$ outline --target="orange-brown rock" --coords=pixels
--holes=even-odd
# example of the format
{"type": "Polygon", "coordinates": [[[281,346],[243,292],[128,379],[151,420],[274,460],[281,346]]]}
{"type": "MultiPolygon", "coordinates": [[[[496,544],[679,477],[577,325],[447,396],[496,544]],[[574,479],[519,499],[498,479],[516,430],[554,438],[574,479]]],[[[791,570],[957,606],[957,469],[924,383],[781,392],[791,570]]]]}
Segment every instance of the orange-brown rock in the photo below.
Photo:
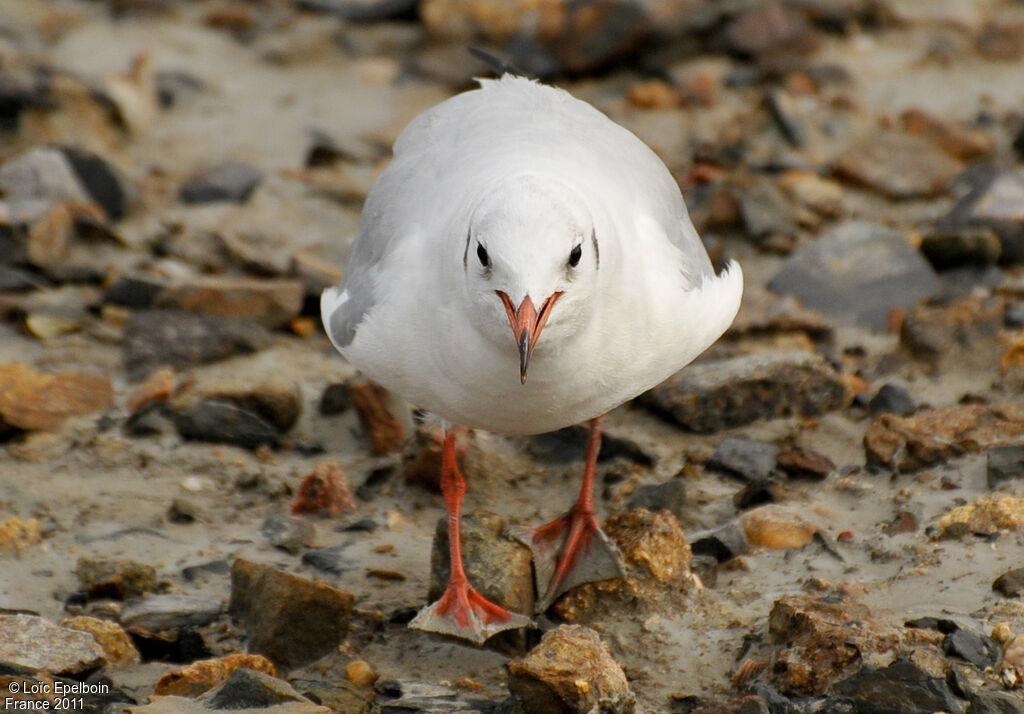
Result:
{"type": "Polygon", "coordinates": [[[278,327],[286,325],[300,313],[305,293],[301,281],[286,279],[266,279],[219,276],[203,276],[184,281],[169,287],[160,293],[156,301],[158,307],[174,306],[186,311],[235,319],[251,320],[267,327],[278,327]]]}
{"type": "Polygon", "coordinates": [[[128,633],[118,623],[87,616],[79,616],[71,618],[67,618],[59,624],[63,627],[91,633],[104,652],[104,659],[108,667],[117,667],[131,665],[140,662],[140,655],[128,633]]]}
{"type": "Polygon", "coordinates": [[[197,696],[226,680],[236,670],[243,667],[266,673],[272,676],[277,676],[276,668],[266,657],[256,654],[241,654],[235,653],[218,658],[195,661],[188,665],[167,673],[156,684],[155,695],[175,695],[189,697],[197,696]]]}
{"type": "Polygon", "coordinates": [[[28,430],[47,430],[56,428],[69,416],[86,414],[102,410],[110,406],[113,399],[113,391],[109,378],[97,375],[73,373],[49,374],[35,372],[20,364],[0,364],[0,422],[19,429],[28,430]]]}
{"type": "Polygon", "coordinates": [[[356,503],[349,483],[344,473],[336,462],[326,462],[316,466],[313,470],[301,483],[291,507],[292,514],[331,513],[339,513],[356,509],[356,503]]]}
{"type": "Polygon", "coordinates": [[[350,397],[364,431],[369,436],[371,452],[377,455],[392,453],[400,450],[407,436],[405,427],[394,412],[389,393],[384,387],[369,381],[361,381],[350,384],[350,397]]]}
{"type": "Polygon", "coordinates": [[[964,454],[982,451],[990,447],[1008,443],[1024,435],[1024,404],[1014,403],[955,405],[940,407],[908,416],[889,414],[880,415],[867,430],[863,437],[868,462],[904,472],[913,471],[946,461],[964,454]]]}
{"type": "Polygon", "coordinates": [[[9,550],[19,551],[29,546],[41,542],[41,524],[37,518],[25,519],[15,516],[0,522],[0,551],[9,550]]]}
{"type": "Polygon", "coordinates": [[[904,112],[900,117],[903,127],[908,133],[917,135],[929,140],[951,156],[962,161],[971,161],[990,155],[994,149],[994,142],[991,136],[979,130],[971,130],[959,129],[920,109],[912,109],[904,112]]]}
{"type": "Polygon", "coordinates": [[[955,508],[941,518],[937,524],[938,533],[943,537],[956,537],[970,533],[994,534],[1004,530],[1019,531],[1024,525],[1024,497],[998,492],[985,495],[966,504],[955,508]]]}
{"type": "Polygon", "coordinates": [[[166,402],[173,393],[175,386],[175,370],[170,367],[160,367],[151,372],[144,382],[134,389],[127,399],[126,406],[130,413],[136,412],[144,407],[156,402],[166,402]]]}
{"type": "Polygon", "coordinates": [[[748,542],[752,545],[775,549],[800,549],[807,545],[822,528],[799,510],[790,506],[778,504],[766,504],[744,512],[740,517],[748,542]]]}

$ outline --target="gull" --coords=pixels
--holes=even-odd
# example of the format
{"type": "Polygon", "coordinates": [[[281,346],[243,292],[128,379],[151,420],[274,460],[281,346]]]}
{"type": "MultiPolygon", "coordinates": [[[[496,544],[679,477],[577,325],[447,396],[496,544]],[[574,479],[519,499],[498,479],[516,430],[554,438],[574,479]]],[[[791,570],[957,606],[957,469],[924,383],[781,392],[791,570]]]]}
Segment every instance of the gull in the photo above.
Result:
{"type": "Polygon", "coordinates": [[[321,295],[322,321],[334,347],[366,376],[443,420],[442,488],[449,528],[450,578],[442,598],[421,611],[409,626],[481,642],[499,631],[531,625],[530,617],[493,604],[474,589],[463,568],[459,522],[466,484],[456,462],[455,426],[508,434],[539,434],[587,421],[591,426],[580,496],[566,514],[542,526],[521,530],[519,535],[533,550],[540,613],[562,594],[580,583],[623,576],[621,557],[599,525],[593,494],[603,415],[675,374],[711,345],[733,321],[742,295],[742,271],[734,261],[717,275],[685,208],[679,188],[662,161],[635,135],[565,91],[513,74],[505,74],[437,105],[415,118],[396,141],[392,159],[370,190],[342,281],[321,295]]]}

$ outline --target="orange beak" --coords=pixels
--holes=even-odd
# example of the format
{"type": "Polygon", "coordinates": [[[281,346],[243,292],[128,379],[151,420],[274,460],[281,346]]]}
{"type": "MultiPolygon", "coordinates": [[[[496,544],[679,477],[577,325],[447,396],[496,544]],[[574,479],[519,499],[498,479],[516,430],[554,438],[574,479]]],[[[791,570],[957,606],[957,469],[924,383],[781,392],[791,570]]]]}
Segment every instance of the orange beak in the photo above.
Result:
{"type": "Polygon", "coordinates": [[[519,353],[521,383],[525,383],[530,356],[550,315],[551,310],[555,303],[562,293],[556,292],[546,299],[539,314],[531,298],[527,295],[516,310],[507,294],[499,290],[497,294],[501,299],[505,307],[519,353]]]}

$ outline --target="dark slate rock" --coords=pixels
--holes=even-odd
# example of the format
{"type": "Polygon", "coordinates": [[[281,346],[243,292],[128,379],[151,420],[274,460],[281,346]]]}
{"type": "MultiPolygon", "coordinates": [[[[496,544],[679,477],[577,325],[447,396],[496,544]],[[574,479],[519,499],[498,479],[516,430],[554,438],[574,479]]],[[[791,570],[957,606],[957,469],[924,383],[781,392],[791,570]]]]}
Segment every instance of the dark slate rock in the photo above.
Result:
{"type": "Polygon", "coordinates": [[[367,517],[364,517],[340,527],[338,530],[345,532],[374,532],[379,526],[379,524],[371,518],[367,517]]]}
{"type": "MultiPolygon", "coordinates": [[[[575,425],[552,432],[537,435],[529,439],[527,448],[534,457],[555,463],[568,463],[584,459],[589,439],[589,428],[582,425],[575,425]]],[[[633,440],[603,433],[597,461],[606,461],[620,457],[644,466],[652,466],[656,460],[654,456],[633,440]]]]}
{"type": "Polygon", "coordinates": [[[884,384],[872,398],[868,404],[868,410],[873,415],[892,413],[900,415],[910,415],[917,409],[913,398],[907,389],[893,384],[884,384]]]}
{"type": "Polygon", "coordinates": [[[799,714],[798,708],[791,700],[780,693],[768,683],[760,682],[756,682],[751,688],[752,693],[756,695],[766,704],[770,714],[799,714]]]}
{"type": "Polygon", "coordinates": [[[311,549],[302,554],[301,562],[322,572],[334,575],[339,575],[355,569],[357,565],[354,561],[344,555],[347,545],[311,549]]]}
{"type": "Polygon", "coordinates": [[[943,642],[943,651],[950,655],[960,657],[982,670],[998,663],[1001,654],[999,646],[991,639],[966,629],[959,629],[947,635],[943,642]]]}
{"type": "Polygon", "coordinates": [[[237,162],[230,162],[208,170],[201,174],[188,180],[181,188],[179,196],[181,201],[188,204],[195,204],[224,201],[244,202],[262,181],[262,173],[249,165],[237,162]]]}
{"type": "Polygon", "coordinates": [[[235,670],[223,684],[219,685],[201,698],[211,710],[263,709],[290,702],[311,702],[294,690],[292,686],[285,681],[265,673],[244,667],[235,670]]]}
{"type": "Polygon", "coordinates": [[[1017,568],[1008,571],[999,576],[993,583],[992,589],[1002,594],[1007,597],[1020,597],[1024,592],[1024,568],[1017,568]]]}
{"type": "Polygon", "coordinates": [[[719,562],[724,562],[749,551],[749,543],[740,520],[734,520],[716,528],[687,535],[687,539],[691,544],[691,550],[694,555],[704,555],[713,557],[719,562]]]}
{"type": "Polygon", "coordinates": [[[200,515],[200,510],[196,504],[186,499],[178,497],[173,499],[167,513],[168,520],[173,523],[184,524],[194,523],[200,515]]]}
{"type": "Polygon", "coordinates": [[[866,664],[859,672],[836,685],[833,691],[855,701],[857,714],[889,714],[896,712],[903,714],[932,714],[941,710],[952,714],[960,714],[965,710],[953,696],[944,679],[930,675],[908,660],[898,659],[887,667],[881,669],[866,664]]]}
{"type": "MultiPolygon", "coordinates": [[[[26,292],[47,287],[46,281],[24,270],[0,264],[0,293],[26,292]]],[[[3,241],[0,237],[0,256],[5,255],[3,241]]]]}
{"type": "Polygon", "coordinates": [[[925,236],[922,240],[920,250],[936,270],[943,270],[970,265],[991,265],[997,263],[1002,250],[1001,242],[997,234],[990,228],[978,226],[964,226],[957,230],[938,231],[925,236]]]}
{"type": "Polygon", "coordinates": [[[708,467],[748,481],[762,481],[768,478],[774,470],[780,449],[776,445],[752,439],[729,437],[720,442],[707,463],[708,467]]]}
{"type": "Polygon", "coordinates": [[[292,554],[296,554],[313,541],[315,536],[315,527],[307,518],[280,513],[276,513],[267,517],[261,526],[261,532],[270,544],[292,554]]]}
{"type": "Polygon", "coordinates": [[[159,294],[170,285],[170,282],[162,278],[143,274],[122,274],[110,285],[104,296],[104,302],[119,305],[137,310],[149,308],[154,305],[159,294]]]}
{"type": "Polygon", "coordinates": [[[348,21],[361,22],[402,19],[416,19],[415,10],[420,0],[298,0],[297,4],[300,9],[334,15],[348,21]]]}
{"type": "Polygon", "coordinates": [[[774,88],[768,92],[766,103],[772,117],[786,141],[792,146],[801,147],[805,145],[807,140],[807,131],[803,123],[796,114],[792,97],[782,89],[774,88]]]}
{"type": "Polygon", "coordinates": [[[170,412],[164,404],[154,402],[141,408],[129,415],[122,425],[122,429],[126,435],[136,437],[143,437],[166,433],[173,429],[170,412]]]}
{"type": "Polygon", "coordinates": [[[970,697],[970,702],[966,714],[1024,714],[1024,697],[1017,693],[993,691],[976,691],[970,697]]]}
{"type": "Polygon", "coordinates": [[[640,397],[640,403],[656,413],[690,430],[705,433],[748,424],[756,420],[793,416],[813,416],[844,407],[848,401],[847,388],[821,356],[804,352],[753,354],[716,362],[708,362],[688,367],[640,397]]]}
{"type": "Polygon", "coordinates": [[[208,562],[182,568],[181,574],[185,581],[192,582],[202,579],[209,575],[227,575],[230,571],[230,566],[226,560],[216,560],[208,562]]]}
{"type": "Polygon", "coordinates": [[[62,145],[61,149],[79,180],[91,198],[102,207],[111,220],[119,220],[125,216],[135,199],[136,190],[129,180],[111,162],[93,153],[77,147],[62,145]]]}
{"type": "Polygon", "coordinates": [[[946,618],[926,617],[921,617],[904,622],[906,627],[922,629],[931,629],[936,630],[945,634],[949,634],[961,629],[960,625],[954,621],[946,618]]]}
{"type": "Polygon", "coordinates": [[[640,487],[632,494],[628,503],[628,510],[643,508],[653,511],[660,510],[667,510],[679,519],[683,519],[686,509],[686,481],[678,475],[662,483],[640,487]]]}
{"type": "Polygon", "coordinates": [[[1017,444],[1013,445],[991,447],[987,452],[987,480],[989,487],[993,488],[1004,482],[1024,478],[1024,444],[1017,444]]]}
{"type": "Polygon", "coordinates": [[[225,611],[221,599],[171,593],[152,595],[126,602],[120,614],[121,624],[125,627],[139,627],[150,632],[157,632],[205,625],[217,619],[225,611]]]}
{"type": "Polygon", "coordinates": [[[350,409],[352,405],[350,395],[349,385],[345,383],[334,383],[326,386],[321,396],[319,403],[319,411],[321,415],[328,416],[340,414],[350,409]]]}
{"type": "Polygon", "coordinates": [[[210,399],[180,410],[171,416],[180,435],[185,439],[205,442],[230,444],[249,449],[255,449],[261,446],[279,447],[281,443],[281,435],[277,428],[259,416],[230,402],[216,399],[210,399]]]}
{"type": "Polygon", "coordinates": [[[213,653],[207,646],[200,632],[194,626],[188,626],[175,630],[170,630],[157,633],[151,633],[138,628],[130,633],[143,662],[158,661],[177,663],[190,663],[197,660],[211,657],[213,653]]]}
{"type": "Polygon", "coordinates": [[[373,469],[356,489],[355,494],[358,500],[362,502],[366,502],[371,500],[380,494],[385,484],[393,477],[396,472],[396,467],[389,465],[373,469]]]}
{"type": "Polygon", "coordinates": [[[896,231],[884,225],[862,220],[850,220],[832,228],[814,242],[797,250],[769,283],[769,288],[776,293],[794,295],[806,306],[839,321],[856,324],[879,330],[886,328],[889,311],[895,307],[910,309],[921,300],[935,294],[942,286],[928,262],[896,231]]]}
{"type": "Polygon", "coordinates": [[[982,167],[969,174],[970,190],[954,205],[949,214],[939,221],[937,229],[941,231],[955,231],[967,227],[986,227],[992,229],[998,236],[1001,243],[1000,263],[1015,264],[1024,260],[1024,169],[1014,169],[1004,170],[982,167]]]}
{"type": "Polygon", "coordinates": [[[136,381],[144,378],[155,367],[165,365],[179,368],[205,364],[241,354],[252,353],[269,341],[269,335],[265,328],[250,322],[193,314],[181,310],[140,310],[130,318],[126,326],[123,348],[124,365],[130,379],[136,381]]]}
{"type": "Polygon", "coordinates": [[[779,482],[773,478],[756,479],[749,482],[733,495],[733,504],[739,510],[745,510],[755,506],[778,501],[779,497],[779,482]]]}

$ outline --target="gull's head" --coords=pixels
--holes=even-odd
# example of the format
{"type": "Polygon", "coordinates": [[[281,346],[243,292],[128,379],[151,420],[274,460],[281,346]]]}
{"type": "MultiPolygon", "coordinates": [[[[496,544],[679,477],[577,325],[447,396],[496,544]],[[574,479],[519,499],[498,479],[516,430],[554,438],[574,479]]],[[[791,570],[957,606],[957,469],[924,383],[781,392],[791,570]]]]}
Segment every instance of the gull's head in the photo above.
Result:
{"type": "Polygon", "coordinates": [[[591,315],[599,265],[598,240],[590,211],[580,194],[563,182],[542,176],[524,175],[498,182],[483,194],[473,210],[466,234],[462,261],[470,302],[470,319],[477,329],[502,349],[513,351],[518,362],[521,383],[526,381],[529,364],[543,334],[543,351],[555,352],[560,341],[570,338],[591,315]]]}

